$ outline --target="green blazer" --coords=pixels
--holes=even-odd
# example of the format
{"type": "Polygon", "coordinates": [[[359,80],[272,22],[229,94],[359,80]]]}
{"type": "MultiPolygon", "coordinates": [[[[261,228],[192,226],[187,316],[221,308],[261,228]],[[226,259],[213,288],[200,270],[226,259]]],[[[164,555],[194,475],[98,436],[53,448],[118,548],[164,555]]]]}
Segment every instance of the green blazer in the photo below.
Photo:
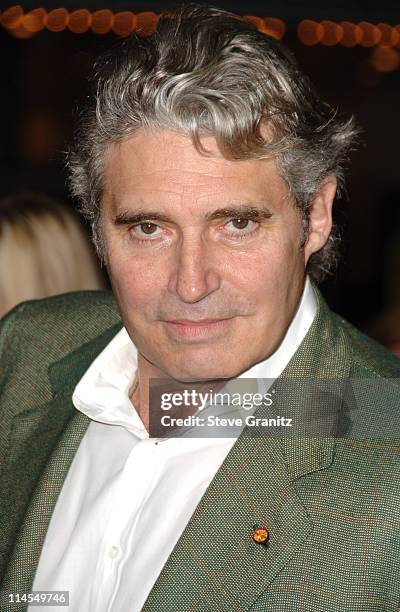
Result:
{"type": "MultiPolygon", "coordinates": [[[[143,608],[144,612],[186,612],[292,611],[327,612],[400,610],[400,436],[380,439],[248,436],[245,430],[232,448],[208,488],[160,574],[143,608]],[[255,544],[251,536],[255,525],[266,527],[271,535],[268,545],[255,544]]],[[[71,399],[73,388],[94,359],[122,326],[113,296],[103,292],[79,292],[21,304],[2,320],[0,331],[0,572],[2,589],[15,592],[30,591],[50,518],[70,465],[91,420],[74,408],[71,399]]],[[[384,383],[377,398],[359,391],[365,414],[394,413],[400,405],[399,388],[393,379],[400,377],[399,361],[330,311],[319,293],[317,315],[306,337],[281,377],[361,378],[384,383]]],[[[287,414],[291,400],[289,396],[281,398],[281,414],[287,414]]],[[[2,606],[2,612],[25,610],[25,605],[2,606]]]]}

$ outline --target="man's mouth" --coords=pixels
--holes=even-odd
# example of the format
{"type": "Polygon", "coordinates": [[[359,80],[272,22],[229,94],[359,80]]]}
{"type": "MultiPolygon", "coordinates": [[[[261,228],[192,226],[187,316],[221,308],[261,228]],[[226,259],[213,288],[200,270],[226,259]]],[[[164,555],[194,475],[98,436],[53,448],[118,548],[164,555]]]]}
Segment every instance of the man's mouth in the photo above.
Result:
{"type": "Polygon", "coordinates": [[[191,340],[192,339],[197,339],[201,340],[215,337],[224,332],[231,324],[234,317],[228,317],[230,318],[192,320],[188,319],[182,319],[168,320],[164,321],[167,328],[167,332],[176,338],[191,340]]]}

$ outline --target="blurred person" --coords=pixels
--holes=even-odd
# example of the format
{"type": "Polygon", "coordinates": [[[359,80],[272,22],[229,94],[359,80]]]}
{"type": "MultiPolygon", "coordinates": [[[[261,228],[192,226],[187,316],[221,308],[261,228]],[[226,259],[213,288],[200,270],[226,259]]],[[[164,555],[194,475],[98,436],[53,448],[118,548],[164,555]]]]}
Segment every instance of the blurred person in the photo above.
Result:
{"type": "MultiPolygon", "coordinates": [[[[191,5],[162,17],[153,36],[132,36],[98,59],[93,92],[70,158],[71,188],[91,226],[97,251],[109,273],[113,292],[79,292],[19,306],[3,319],[0,331],[1,452],[0,565],[3,594],[9,596],[3,610],[25,610],[28,603],[16,603],[16,594],[52,593],[54,611],[57,592],[68,591],[70,612],[282,611],[307,610],[338,612],[396,610],[400,603],[400,482],[398,429],[390,417],[399,404],[399,361],[328,308],[317,286],[337,261],[337,243],[332,225],[332,207],[356,133],[353,120],[342,118],[320,98],[285,47],[239,17],[215,8],[191,5]],[[280,386],[272,407],[261,406],[254,415],[291,415],[298,404],[284,383],[300,379],[364,382],[354,390],[355,401],[367,418],[381,419],[382,429],[363,439],[330,435],[267,435],[262,426],[245,428],[237,437],[151,436],[150,381],[159,377],[175,384],[217,385],[273,379],[280,386]]],[[[319,421],[333,408],[327,398],[316,406],[319,421]]],[[[341,403],[339,413],[351,426],[352,414],[341,403]]],[[[307,387],[300,403],[308,408],[307,387]]]]}
{"type": "Polygon", "coordinates": [[[30,299],[38,299],[73,291],[103,289],[105,285],[98,262],[79,218],[74,211],[58,201],[43,194],[34,192],[22,192],[0,199],[0,318],[17,304],[30,299]]]}

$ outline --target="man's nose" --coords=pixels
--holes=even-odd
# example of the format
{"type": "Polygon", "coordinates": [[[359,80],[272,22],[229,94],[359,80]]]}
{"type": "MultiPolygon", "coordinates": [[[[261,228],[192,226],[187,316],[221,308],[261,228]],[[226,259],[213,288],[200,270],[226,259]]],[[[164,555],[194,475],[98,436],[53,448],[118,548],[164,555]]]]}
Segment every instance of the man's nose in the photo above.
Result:
{"type": "Polygon", "coordinates": [[[179,248],[177,252],[175,268],[169,280],[169,291],[179,296],[182,301],[189,303],[195,303],[217,290],[220,286],[220,278],[213,265],[213,258],[209,244],[208,246],[199,238],[190,237],[192,238],[183,238],[179,248]]]}

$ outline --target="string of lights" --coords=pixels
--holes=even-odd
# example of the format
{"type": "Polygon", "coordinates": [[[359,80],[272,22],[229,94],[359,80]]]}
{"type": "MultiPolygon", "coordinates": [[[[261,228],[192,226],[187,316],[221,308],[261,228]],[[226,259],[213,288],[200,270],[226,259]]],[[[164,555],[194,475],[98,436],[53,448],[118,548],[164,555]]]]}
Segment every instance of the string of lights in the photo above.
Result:
{"type": "MultiPolygon", "coordinates": [[[[155,29],[160,15],[150,11],[135,13],[130,11],[114,12],[109,9],[96,10],[92,12],[85,8],[69,11],[62,7],[47,11],[43,8],[36,8],[26,13],[20,5],[13,5],[0,13],[0,25],[16,38],[28,38],[46,29],[52,32],[61,32],[67,30],[75,34],[82,34],[89,31],[99,35],[111,33],[121,37],[127,36],[136,30],[143,35],[150,35],[155,29]]],[[[308,46],[321,45],[328,46],[341,45],[345,47],[353,47],[357,45],[365,47],[400,48],[400,24],[394,26],[384,23],[374,24],[364,21],[356,24],[348,21],[337,22],[326,20],[320,22],[304,19],[297,25],[297,35],[300,42],[308,46]]],[[[283,38],[287,28],[283,20],[273,17],[244,16],[244,18],[255,23],[259,30],[277,39],[283,38]]]]}

